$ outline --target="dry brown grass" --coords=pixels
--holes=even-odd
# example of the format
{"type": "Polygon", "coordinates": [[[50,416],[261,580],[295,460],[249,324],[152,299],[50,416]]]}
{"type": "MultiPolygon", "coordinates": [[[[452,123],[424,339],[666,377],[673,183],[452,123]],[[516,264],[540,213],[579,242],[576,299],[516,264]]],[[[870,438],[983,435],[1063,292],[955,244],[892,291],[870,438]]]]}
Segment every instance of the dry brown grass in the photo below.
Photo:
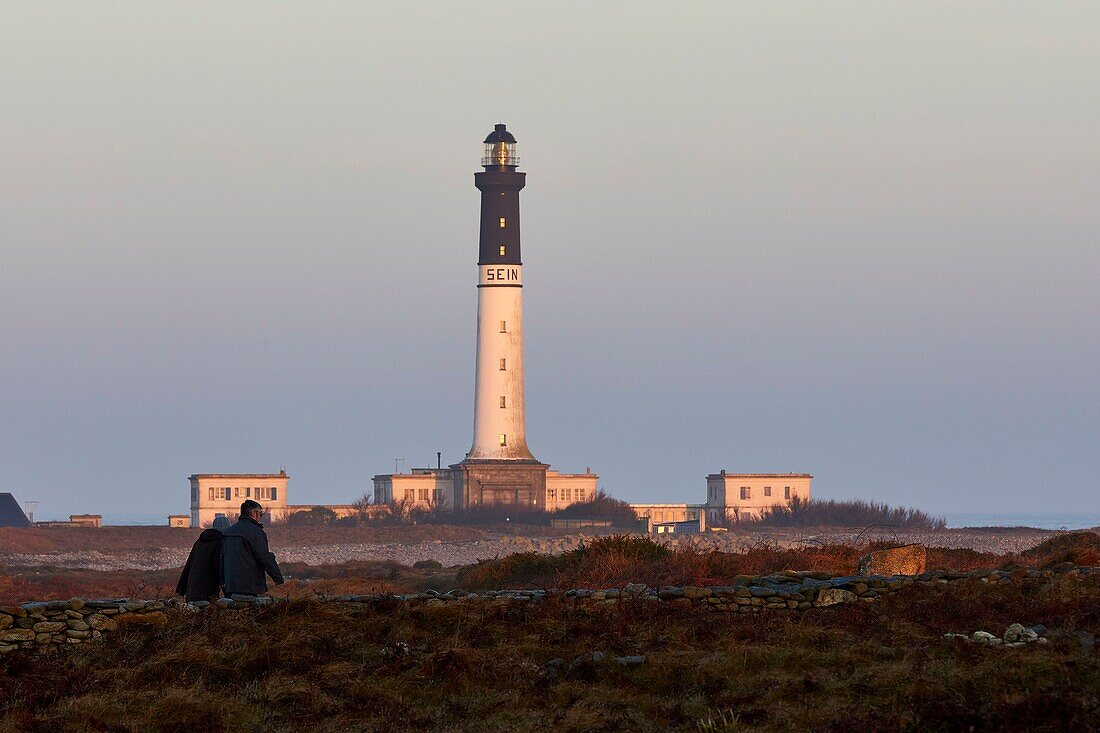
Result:
{"type": "MultiPolygon", "coordinates": [[[[762,575],[787,570],[816,571],[837,575],[854,574],[860,557],[871,550],[889,547],[885,542],[863,545],[811,545],[797,549],[784,549],[764,543],[740,552],[725,552],[689,548],[668,549],[647,539],[630,535],[595,539],[582,549],[556,556],[523,553],[481,562],[458,571],[457,582],[462,587],[481,589],[540,587],[614,588],[629,583],[644,583],[651,586],[714,585],[726,584],[738,576],[762,575]]],[[[984,568],[1043,567],[1067,561],[1085,565],[1100,565],[1100,536],[1089,531],[1056,536],[1023,553],[998,555],[963,549],[928,548],[928,570],[965,571],[984,568]]]]}
{"type": "Polygon", "coordinates": [[[1100,632],[1100,580],[1061,578],[1049,582],[991,586],[974,581],[943,587],[913,587],[878,602],[791,614],[766,612],[754,617],[638,601],[604,605],[564,601],[433,604],[381,601],[356,607],[299,601],[258,611],[178,614],[161,629],[127,629],[65,653],[65,660],[11,654],[0,660],[0,731],[7,733],[58,731],[509,731],[548,729],[564,731],[817,731],[1090,730],[1100,713],[1100,659],[1070,638],[1016,649],[988,648],[942,639],[944,632],[1001,631],[1011,622],[1043,623],[1053,630],[1100,632]],[[609,655],[600,663],[568,664],[594,649],[609,655]],[[611,657],[645,654],[643,665],[625,668],[611,657]],[[558,673],[549,662],[557,657],[566,663],[558,673]]]}
{"type": "MultiPolygon", "coordinates": [[[[688,548],[672,550],[640,537],[620,536],[593,540],[582,550],[555,556],[523,552],[457,569],[417,570],[391,562],[357,561],[312,567],[303,563],[283,563],[284,573],[291,578],[285,585],[271,588],[274,596],[291,598],[377,593],[407,593],[431,588],[443,591],[455,587],[482,589],[557,587],[611,588],[634,582],[652,585],[724,585],[740,575],[760,575],[786,570],[805,570],[839,574],[853,573],[860,555],[882,544],[810,546],[799,549],[782,549],[764,543],[742,552],[701,551],[688,548]]],[[[0,568],[0,604],[81,596],[162,598],[171,596],[180,571],[102,571],[49,568],[0,568]]],[[[1100,565],[1100,536],[1087,532],[1059,534],[1023,554],[995,555],[963,549],[929,548],[927,568],[960,571],[984,568],[1044,567],[1067,561],[1083,565],[1100,565]]]]}

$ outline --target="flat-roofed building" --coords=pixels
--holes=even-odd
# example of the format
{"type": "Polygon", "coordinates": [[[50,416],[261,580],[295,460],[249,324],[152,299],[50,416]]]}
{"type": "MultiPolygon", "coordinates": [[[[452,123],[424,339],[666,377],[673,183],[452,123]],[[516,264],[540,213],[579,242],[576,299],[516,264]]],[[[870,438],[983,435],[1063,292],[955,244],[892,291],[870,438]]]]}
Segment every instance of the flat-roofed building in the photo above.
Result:
{"type": "Polygon", "coordinates": [[[191,525],[190,515],[168,515],[168,526],[178,528],[189,528],[191,525]]]}
{"type": "Polygon", "coordinates": [[[454,488],[453,473],[451,469],[434,468],[413,468],[410,473],[399,473],[373,476],[375,504],[401,505],[410,508],[452,510],[454,506],[454,488]]]}
{"type": "MultiPolygon", "coordinates": [[[[373,477],[374,487],[374,502],[410,508],[437,509],[451,511],[457,507],[455,501],[457,470],[453,468],[413,468],[410,473],[377,475],[373,477]]],[[[554,470],[545,470],[545,511],[554,512],[576,503],[591,501],[596,495],[599,476],[589,470],[584,473],[564,473],[554,470]]]]}
{"type": "Polygon", "coordinates": [[[234,522],[238,519],[241,503],[250,498],[260,503],[265,511],[265,521],[278,520],[286,513],[288,476],[284,470],[274,474],[228,474],[224,473],[196,474],[190,476],[191,492],[191,527],[209,527],[217,516],[224,516],[234,522]]]}
{"type": "Polygon", "coordinates": [[[703,505],[693,504],[659,503],[631,503],[631,508],[639,519],[648,520],[651,526],[659,524],[691,522],[698,522],[704,511],[703,505]]]}
{"type": "Polygon", "coordinates": [[[759,517],[766,508],[778,505],[788,505],[795,499],[807,500],[811,498],[811,481],[813,477],[809,474],[786,473],[737,474],[724,471],[707,476],[707,500],[704,506],[711,525],[733,523],[743,519],[759,517]]]}
{"type": "Polygon", "coordinates": [[[596,496],[598,483],[598,475],[593,473],[589,469],[584,473],[577,474],[571,473],[561,473],[555,470],[546,470],[546,510],[551,512],[560,510],[574,504],[593,500],[596,496]]]}

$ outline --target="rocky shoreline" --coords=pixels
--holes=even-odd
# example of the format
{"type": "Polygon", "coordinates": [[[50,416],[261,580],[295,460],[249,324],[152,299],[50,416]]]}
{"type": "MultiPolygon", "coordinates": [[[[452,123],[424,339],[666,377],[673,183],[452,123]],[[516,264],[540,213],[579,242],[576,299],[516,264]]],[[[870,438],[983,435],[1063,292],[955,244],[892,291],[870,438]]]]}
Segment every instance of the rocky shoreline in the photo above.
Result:
{"type": "MultiPolygon", "coordinates": [[[[736,553],[766,544],[783,550],[834,544],[849,544],[882,540],[900,544],[918,543],[933,548],[969,549],[999,555],[1022,552],[1053,536],[1055,532],[1043,530],[1010,530],[1003,532],[971,530],[946,530],[935,532],[908,532],[877,528],[872,530],[850,529],[791,530],[780,529],[719,532],[658,540],[674,547],[688,546],[736,553]]],[[[409,566],[420,560],[434,560],[446,567],[470,565],[478,561],[523,552],[558,554],[575,549],[592,536],[578,534],[559,537],[498,536],[480,540],[319,544],[273,547],[280,562],[325,565],[354,561],[394,562],[409,566]]],[[[181,568],[189,551],[178,548],[148,548],[137,550],[112,551],[105,549],[26,554],[18,553],[0,553],[0,565],[19,568],[48,567],[102,571],[131,570],[161,570],[181,568]]]]}

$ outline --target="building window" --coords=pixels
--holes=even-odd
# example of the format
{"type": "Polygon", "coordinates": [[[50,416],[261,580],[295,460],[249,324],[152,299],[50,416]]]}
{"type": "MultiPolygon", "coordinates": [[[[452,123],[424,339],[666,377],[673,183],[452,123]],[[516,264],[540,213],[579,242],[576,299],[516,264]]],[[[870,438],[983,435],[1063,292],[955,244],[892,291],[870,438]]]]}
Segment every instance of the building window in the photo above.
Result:
{"type": "Polygon", "coordinates": [[[419,491],[419,497],[420,501],[428,502],[429,498],[429,488],[421,488],[419,491]]]}
{"type": "Polygon", "coordinates": [[[791,496],[791,489],[788,485],[787,487],[784,487],[784,499],[786,500],[790,500],[791,496]]]}
{"type": "Polygon", "coordinates": [[[502,333],[506,333],[507,331],[507,326],[506,321],[501,320],[503,321],[500,321],[499,332],[502,333]]]}
{"type": "Polygon", "coordinates": [[[506,252],[506,246],[504,245],[500,245],[499,248],[499,255],[501,256],[505,256],[506,252]]]}
{"type": "Polygon", "coordinates": [[[505,228],[506,226],[506,218],[504,217],[500,217],[499,220],[499,227],[501,228],[505,228]]]}
{"type": "Polygon", "coordinates": [[[499,370],[501,371],[505,371],[506,369],[506,360],[505,358],[501,358],[499,362],[499,370]]]}
{"type": "Polygon", "coordinates": [[[569,488],[562,488],[562,501],[572,501],[572,490],[569,488]]]}
{"type": "Polygon", "coordinates": [[[547,491],[547,497],[548,501],[556,501],[556,489],[549,488],[547,491]]]}
{"type": "Polygon", "coordinates": [[[577,488],[576,491],[576,501],[582,502],[586,500],[585,494],[585,490],[582,488],[577,488]]]}
{"type": "Polygon", "coordinates": [[[765,486],[763,490],[764,496],[767,497],[771,497],[772,495],[772,487],[768,486],[765,486]]]}
{"type": "Polygon", "coordinates": [[[499,445],[502,446],[506,446],[507,444],[506,438],[506,434],[499,434],[499,445]]]}
{"type": "Polygon", "coordinates": [[[504,408],[506,408],[506,396],[500,396],[499,401],[499,407],[503,409],[504,408]]]}
{"type": "Polygon", "coordinates": [[[405,501],[415,501],[415,489],[408,488],[404,490],[404,497],[405,501]]]}
{"type": "Polygon", "coordinates": [[[271,487],[270,490],[270,499],[273,501],[277,501],[277,488],[275,487],[271,487]]]}
{"type": "Polygon", "coordinates": [[[751,499],[751,487],[746,486],[742,486],[740,489],[740,496],[741,500],[747,500],[751,499]]]}

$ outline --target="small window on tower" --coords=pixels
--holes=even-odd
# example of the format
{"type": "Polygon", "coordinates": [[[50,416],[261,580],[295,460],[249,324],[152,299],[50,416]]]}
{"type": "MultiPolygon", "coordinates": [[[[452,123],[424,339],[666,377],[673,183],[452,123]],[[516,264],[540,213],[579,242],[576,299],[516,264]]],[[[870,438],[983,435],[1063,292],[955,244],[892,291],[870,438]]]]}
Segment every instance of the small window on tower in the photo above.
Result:
{"type": "Polygon", "coordinates": [[[506,321],[501,320],[500,323],[499,332],[501,333],[505,333],[507,332],[507,328],[506,321]]]}
{"type": "Polygon", "coordinates": [[[504,371],[506,370],[506,360],[505,358],[501,358],[499,364],[499,370],[504,371]]]}
{"type": "Polygon", "coordinates": [[[499,227],[501,228],[505,228],[506,226],[506,218],[504,217],[500,217],[499,220],[499,227]]]}
{"type": "Polygon", "coordinates": [[[503,409],[504,408],[506,408],[506,396],[500,396],[499,401],[499,407],[503,409]]]}
{"type": "Polygon", "coordinates": [[[507,444],[506,438],[506,434],[499,434],[499,445],[502,446],[506,446],[507,444]]]}
{"type": "Polygon", "coordinates": [[[499,248],[499,255],[504,257],[506,253],[506,249],[505,245],[500,245],[499,248]]]}

